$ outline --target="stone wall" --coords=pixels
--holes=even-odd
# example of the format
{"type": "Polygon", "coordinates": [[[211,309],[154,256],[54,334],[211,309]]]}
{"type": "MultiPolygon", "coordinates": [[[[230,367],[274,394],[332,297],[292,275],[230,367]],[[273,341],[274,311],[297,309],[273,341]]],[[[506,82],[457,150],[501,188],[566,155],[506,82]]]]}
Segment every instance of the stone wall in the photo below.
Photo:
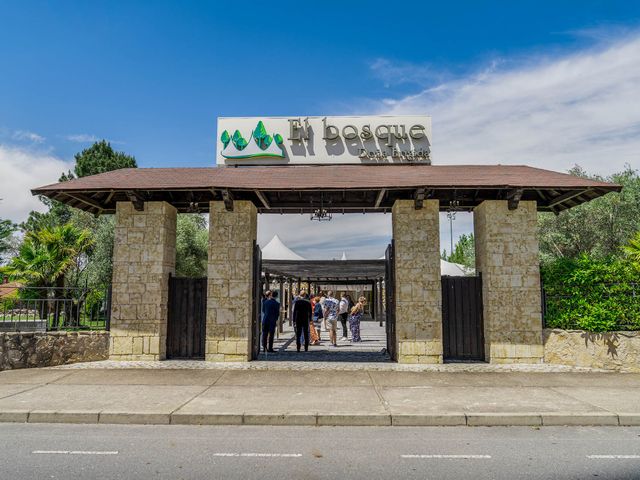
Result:
{"type": "Polygon", "coordinates": [[[474,225],[476,248],[476,271],[482,275],[484,314],[485,358],[492,363],[541,363],[543,358],[541,306],[537,228],[537,207],[535,201],[520,201],[516,210],[509,210],[507,200],[483,201],[474,211],[474,225]]]}
{"type": "Polygon", "coordinates": [[[143,211],[136,211],[130,202],[117,202],[113,264],[110,358],[117,360],[157,360],[164,359],[166,355],[166,344],[168,309],[168,275],[175,272],[177,210],[167,202],[145,202],[143,211]]]}
{"type": "Polygon", "coordinates": [[[398,359],[398,363],[443,363],[442,325],[442,305],[439,238],[439,200],[425,200],[422,209],[416,210],[412,200],[399,200],[394,203],[392,212],[393,234],[395,248],[396,330],[398,359]]]}
{"type": "Polygon", "coordinates": [[[53,366],[69,363],[104,360],[108,358],[109,344],[109,333],[101,331],[85,332],[53,332],[45,333],[23,332],[0,333],[0,370],[53,366]]]}
{"type": "Polygon", "coordinates": [[[208,279],[205,358],[209,361],[247,361],[251,360],[252,322],[252,306],[254,302],[252,291],[253,277],[253,250],[257,232],[257,211],[255,205],[248,201],[233,201],[233,211],[227,211],[223,202],[210,202],[208,279]]]}
{"type": "Polygon", "coordinates": [[[545,363],[559,364],[573,366],[597,368],[631,372],[640,372],[640,332],[631,332],[627,331],[595,333],[578,330],[545,329],[543,333],[544,337],[544,359],[545,363]]]}

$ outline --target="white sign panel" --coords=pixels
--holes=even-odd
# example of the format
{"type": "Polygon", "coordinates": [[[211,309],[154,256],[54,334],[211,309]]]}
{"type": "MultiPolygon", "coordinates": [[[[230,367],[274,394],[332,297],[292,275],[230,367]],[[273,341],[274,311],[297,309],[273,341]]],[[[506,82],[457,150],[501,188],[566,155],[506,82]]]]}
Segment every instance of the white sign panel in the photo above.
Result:
{"type": "Polygon", "coordinates": [[[277,165],[300,164],[350,164],[373,163],[413,163],[430,164],[431,116],[362,116],[352,117],[340,116],[336,117],[238,117],[218,119],[216,156],[218,165],[277,165]]]}

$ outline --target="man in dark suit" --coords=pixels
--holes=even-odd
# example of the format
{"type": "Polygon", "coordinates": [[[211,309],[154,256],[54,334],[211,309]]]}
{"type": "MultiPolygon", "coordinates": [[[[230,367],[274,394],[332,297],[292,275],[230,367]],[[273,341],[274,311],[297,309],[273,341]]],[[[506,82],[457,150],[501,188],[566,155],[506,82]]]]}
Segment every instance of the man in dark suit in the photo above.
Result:
{"type": "Polygon", "coordinates": [[[304,350],[308,352],[309,342],[309,325],[312,318],[312,309],[311,304],[305,291],[303,289],[293,306],[293,316],[295,331],[297,351],[300,352],[301,346],[301,335],[304,335],[304,350]]]}
{"type": "Polygon", "coordinates": [[[264,352],[274,352],[273,346],[276,327],[280,312],[280,304],[276,299],[279,293],[277,292],[266,291],[266,298],[262,303],[262,344],[264,352]]]}

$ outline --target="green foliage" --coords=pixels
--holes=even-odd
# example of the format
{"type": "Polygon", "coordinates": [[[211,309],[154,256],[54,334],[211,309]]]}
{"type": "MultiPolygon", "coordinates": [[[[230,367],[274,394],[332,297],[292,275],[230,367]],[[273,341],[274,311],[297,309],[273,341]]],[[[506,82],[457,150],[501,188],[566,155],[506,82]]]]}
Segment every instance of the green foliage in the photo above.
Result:
{"type": "Polygon", "coordinates": [[[229,143],[231,139],[231,138],[227,130],[224,130],[221,136],[221,141],[223,142],[223,146],[226,148],[229,143]]]}
{"type": "Polygon", "coordinates": [[[635,235],[635,236],[630,239],[627,245],[623,246],[623,250],[639,270],[640,268],[640,230],[635,235]]]}
{"type": "Polygon", "coordinates": [[[556,216],[550,213],[539,214],[540,250],[542,263],[551,262],[560,258],[576,258],[585,253],[596,259],[605,259],[611,257],[621,257],[623,252],[622,248],[640,228],[640,177],[637,171],[629,167],[624,171],[605,178],[589,175],[578,166],[569,172],[577,176],[614,182],[623,185],[623,192],[609,194],[565,211],[556,216]]]}
{"type": "Polygon", "coordinates": [[[273,138],[277,145],[281,145],[283,142],[283,137],[279,134],[275,134],[273,138]]]}
{"type": "Polygon", "coordinates": [[[11,221],[7,220],[0,220],[0,264],[5,260],[7,255],[10,251],[12,247],[11,238],[17,227],[11,221]]]}
{"type": "Polygon", "coordinates": [[[124,168],[136,168],[137,164],[135,158],[122,152],[115,152],[108,141],[102,140],[95,143],[90,147],[75,155],[76,164],[75,167],[75,174],[79,177],[98,174],[124,168]]]}
{"type": "Polygon", "coordinates": [[[475,242],[473,233],[467,234],[462,234],[455,245],[454,250],[447,258],[445,250],[442,258],[450,262],[461,264],[468,268],[475,268],[475,242]]]}
{"type": "Polygon", "coordinates": [[[93,244],[90,231],[80,229],[69,223],[64,225],[50,228],[45,228],[37,232],[29,232],[21,245],[17,256],[12,259],[6,269],[11,278],[23,282],[28,286],[42,287],[59,286],[64,285],[64,276],[71,269],[78,266],[84,259],[83,257],[93,244]]]}
{"type": "Polygon", "coordinates": [[[187,277],[202,277],[206,276],[207,269],[208,247],[208,232],[206,220],[202,215],[192,214],[180,214],[177,221],[176,244],[176,276],[187,277]]]}
{"type": "Polygon", "coordinates": [[[617,330],[640,330],[640,272],[627,261],[614,258],[599,260],[583,255],[575,259],[560,259],[544,264],[541,271],[547,299],[546,323],[548,327],[569,329],[576,328],[595,332],[617,330]]]}

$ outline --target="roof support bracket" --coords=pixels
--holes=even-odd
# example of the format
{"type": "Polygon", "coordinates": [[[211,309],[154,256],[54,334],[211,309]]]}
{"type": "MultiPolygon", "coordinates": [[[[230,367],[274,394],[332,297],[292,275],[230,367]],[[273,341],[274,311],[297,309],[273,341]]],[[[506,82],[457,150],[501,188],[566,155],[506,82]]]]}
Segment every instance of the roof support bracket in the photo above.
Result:
{"type": "Polygon", "coordinates": [[[508,201],[508,210],[517,210],[519,202],[525,190],[521,188],[516,188],[518,189],[513,189],[507,192],[506,197],[508,201]]]}
{"type": "Polygon", "coordinates": [[[271,209],[271,206],[265,194],[259,190],[255,190],[255,193],[258,198],[263,205],[265,209],[271,209]]]}
{"type": "Polygon", "coordinates": [[[425,188],[420,188],[418,189],[417,189],[414,195],[414,208],[417,210],[422,209],[424,201],[426,194],[425,188]]]}
{"type": "Polygon", "coordinates": [[[133,204],[135,210],[139,211],[143,211],[144,209],[144,199],[141,194],[137,192],[132,190],[127,190],[129,191],[125,191],[126,195],[133,204]]]}
{"type": "Polygon", "coordinates": [[[221,192],[223,201],[225,206],[225,209],[230,212],[234,210],[233,201],[233,197],[230,191],[224,188],[221,192]]]}

